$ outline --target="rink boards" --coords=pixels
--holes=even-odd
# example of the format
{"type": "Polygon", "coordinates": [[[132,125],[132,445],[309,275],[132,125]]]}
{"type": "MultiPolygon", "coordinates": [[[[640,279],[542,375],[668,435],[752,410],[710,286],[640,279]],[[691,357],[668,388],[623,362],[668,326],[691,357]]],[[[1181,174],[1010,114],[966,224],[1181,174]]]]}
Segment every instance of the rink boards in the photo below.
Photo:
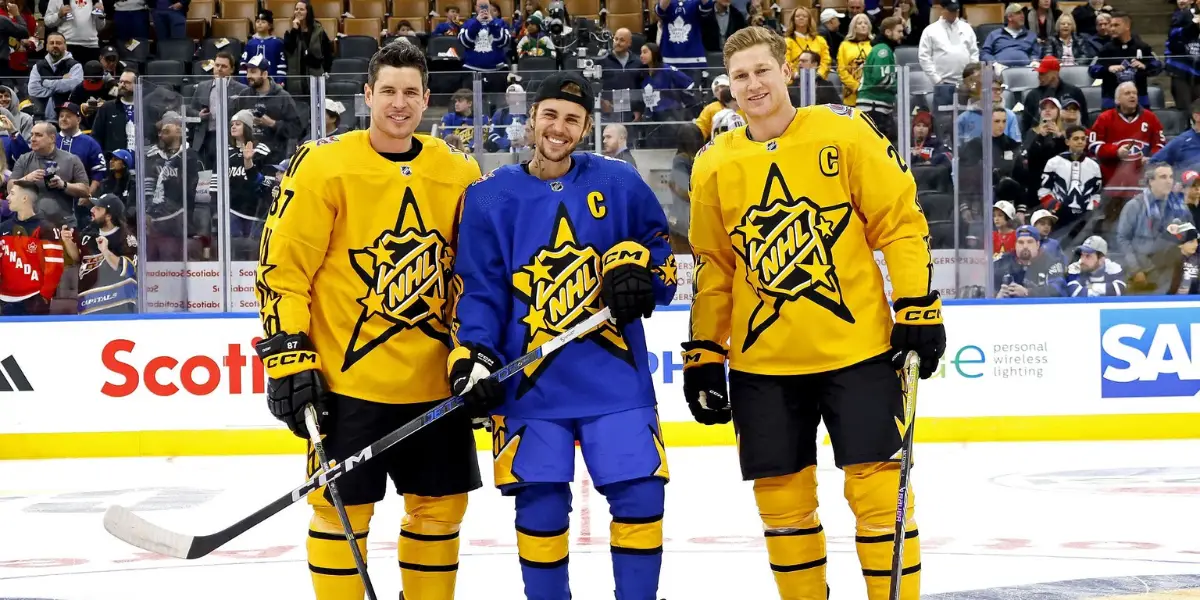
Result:
{"type": "MultiPolygon", "coordinates": [[[[61,320],[4,320],[0,328],[0,458],[213,455],[301,452],[302,445],[268,415],[263,398],[264,377],[252,345],[262,331],[254,314],[187,314],[183,315],[143,315],[135,319],[73,317],[61,320]]],[[[1141,302],[1118,299],[1061,301],[960,301],[946,303],[948,349],[938,373],[919,387],[917,437],[922,442],[1098,440],[1200,438],[1200,301],[1141,302]]],[[[688,329],[687,305],[682,304],[658,310],[646,324],[651,368],[668,446],[734,444],[732,428],[699,426],[692,421],[682,396],[680,346],[688,329]]]]}

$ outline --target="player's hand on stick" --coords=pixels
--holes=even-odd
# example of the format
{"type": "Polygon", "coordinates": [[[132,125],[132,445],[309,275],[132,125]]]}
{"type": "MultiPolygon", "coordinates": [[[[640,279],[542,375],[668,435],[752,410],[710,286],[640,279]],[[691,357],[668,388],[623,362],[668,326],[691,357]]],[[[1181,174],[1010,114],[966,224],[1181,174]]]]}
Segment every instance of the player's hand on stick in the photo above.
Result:
{"type": "Polygon", "coordinates": [[[603,258],[603,277],[601,285],[601,296],[604,304],[610,308],[618,328],[622,328],[627,324],[641,317],[650,317],[655,307],[655,301],[653,285],[653,275],[649,267],[650,251],[642,245],[632,241],[625,241],[615,245],[606,252],[603,258]]]}
{"type": "Polygon", "coordinates": [[[725,366],[726,353],[721,347],[714,343],[706,341],[691,341],[683,344],[683,382],[684,394],[690,411],[697,422],[705,425],[726,424],[732,420],[725,366]]]}
{"type": "Polygon", "coordinates": [[[489,378],[493,372],[504,364],[494,352],[482,346],[470,343],[466,343],[452,351],[449,357],[449,377],[452,394],[463,398],[473,417],[480,418],[486,417],[492,410],[504,403],[504,391],[501,383],[489,378]]]}
{"type": "Polygon", "coordinates": [[[893,304],[896,320],[891,335],[892,352],[891,357],[892,366],[898,370],[903,369],[907,351],[916,351],[920,359],[920,379],[928,379],[936,371],[939,361],[946,349],[946,335],[942,317],[942,307],[939,294],[936,290],[923,297],[897,299],[893,304]]]}
{"type": "Polygon", "coordinates": [[[309,337],[305,333],[293,334],[281,333],[259,342],[254,349],[262,360],[268,379],[268,407],[272,415],[284,423],[298,438],[309,439],[304,414],[305,407],[310,404],[315,408],[318,427],[331,411],[327,400],[327,386],[320,369],[320,360],[309,337]]]}

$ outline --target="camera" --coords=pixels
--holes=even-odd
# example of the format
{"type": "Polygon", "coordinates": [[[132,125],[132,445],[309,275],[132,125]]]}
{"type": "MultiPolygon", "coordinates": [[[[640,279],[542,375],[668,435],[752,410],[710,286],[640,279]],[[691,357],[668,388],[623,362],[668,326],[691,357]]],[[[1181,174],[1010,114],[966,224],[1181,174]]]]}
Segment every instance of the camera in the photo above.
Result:
{"type": "Polygon", "coordinates": [[[563,35],[566,14],[563,2],[556,0],[548,6],[548,18],[543,24],[552,36],[557,36],[563,35]]]}
{"type": "Polygon", "coordinates": [[[587,79],[595,81],[600,81],[602,77],[602,70],[601,65],[596,63],[591,59],[579,59],[577,62],[577,68],[581,71],[583,76],[587,79]]]}
{"type": "Polygon", "coordinates": [[[252,115],[256,118],[262,118],[265,114],[264,110],[256,107],[256,108],[252,110],[252,115]]]}

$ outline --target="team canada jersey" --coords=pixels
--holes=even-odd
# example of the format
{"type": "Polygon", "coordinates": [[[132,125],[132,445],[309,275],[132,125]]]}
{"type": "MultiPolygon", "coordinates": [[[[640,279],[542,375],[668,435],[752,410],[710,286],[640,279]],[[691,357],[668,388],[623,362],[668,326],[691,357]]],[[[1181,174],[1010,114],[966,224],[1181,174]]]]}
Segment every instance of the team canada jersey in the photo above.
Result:
{"type": "Polygon", "coordinates": [[[1153,156],[1165,146],[1166,140],[1161,123],[1151,111],[1140,108],[1132,117],[1122,116],[1117,108],[1105,111],[1098,116],[1089,134],[1089,152],[1097,159],[1106,189],[1112,195],[1122,197],[1133,197],[1141,188],[1142,158],[1153,156]],[[1121,160],[1117,151],[1123,146],[1129,146],[1130,151],[1127,157],[1121,160]]]}
{"type": "Polygon", "coordinates": [[[701,35],[701,24],[703,15],[711,14],[715,3],[711,0],[673,0],[666,10],[662,10],[659,4],[655,2],[655,10],[660,22],[658,40],[664,64],[680,67],[704,67],[706,63],[706,54],[701,35]]]}
{"type": "Polygon", "coordinates": [[[1044,170],[1038,195],[1043,207],[1055,213],[1061,224],[1072,221],[1085,212],[1096,209],[1101,201],[1102,182],[1100,166],[1094,160],[1085,156],[1073,161],[1071,153],[1067,152],[1051,158],[1044,170]]]}
{"type": "Polygon", "coordinates": [[[13,217],[0,224],[0,302],[17,302],[40,294],[48,300],[52,298],[58,285],[63,269],[63,248],[58,231],[48,223],[36,217],[22,221],[13,217]]]}

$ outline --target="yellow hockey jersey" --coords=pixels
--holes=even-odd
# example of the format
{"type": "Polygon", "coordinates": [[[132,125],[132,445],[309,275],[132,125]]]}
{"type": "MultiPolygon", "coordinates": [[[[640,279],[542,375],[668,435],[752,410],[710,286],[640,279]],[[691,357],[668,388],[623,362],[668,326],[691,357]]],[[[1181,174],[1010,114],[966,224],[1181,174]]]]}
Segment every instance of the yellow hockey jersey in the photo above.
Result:
{"type": "Polygon", "coordinates": [[[307,332],[322,360],[322,369],[332,392],[381,403],[416,403],[450,396],[444,366],[451,346],[449,330],[453,293],[452,277],[456,231],[463,191],[482,175],[475,159],[450,149],[441,139],[415,135],[413,150],[390,161],[372,148],[367,131],[356,131],[304,144],[293,157],[269,213],[261,243],[256,287],[265,334],[307,332]]]}
{"type": "Polygon", "coordinates": [[[851,365],[887,352],[893,319],[873,250],[883,251],[896,298],[925,296],[931,290],[932,264],[926,220],[917,201],[916,184],[904,160],[867,117],[855,109],[839,106],[801,107],[781,137],[761,142],[750,140],[744,127],[722,134],[697,155],[692,175],[690,240],[695,257],[694,294],[691,310],[691,339],[713,342],[728,350],[730,368],[745,372],[774,375],[821,373],[851,365]]]}

